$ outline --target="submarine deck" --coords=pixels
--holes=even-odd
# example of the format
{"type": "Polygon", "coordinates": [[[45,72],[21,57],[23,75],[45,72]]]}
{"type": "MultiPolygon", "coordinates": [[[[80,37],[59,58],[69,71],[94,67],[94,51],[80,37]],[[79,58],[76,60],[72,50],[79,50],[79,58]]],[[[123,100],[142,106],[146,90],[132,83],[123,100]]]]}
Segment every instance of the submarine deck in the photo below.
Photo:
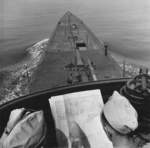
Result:
{"type": "Polygon", "coordinates": [[[120,78],[121,76],[121,69],[114,59],[113,59],[109,53],[106,57],[105,54],[105,48],[104,43],[98,40],[97,38],[85,24],[78,18],[68,11],[59,21],[50,39],[46,52],[45,56],[42,63],[39,66],[33,77],[32,83],[30,85],[30,91],[31,93],[51,88],[68,85],[67,84],[67,71],[64,67],[74,61],[75,55],[75,48],[77,48],[77,42],[79,46],[78,49],[81,57],[86,63],[88,59],[93,62],[95,66],[95,70],[94,71],[97,78],[99,80],[115,78],[120,78]]]}

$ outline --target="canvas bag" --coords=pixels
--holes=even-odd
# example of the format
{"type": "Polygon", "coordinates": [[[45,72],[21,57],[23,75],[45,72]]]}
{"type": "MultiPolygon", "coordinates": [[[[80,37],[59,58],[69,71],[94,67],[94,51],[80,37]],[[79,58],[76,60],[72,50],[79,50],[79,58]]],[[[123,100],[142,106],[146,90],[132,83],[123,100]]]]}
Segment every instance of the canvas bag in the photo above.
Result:
{"type": "Polygon", "coordinates": [[[0,148],[36,148],[41,144],[45,137],[46,133],[46,124],[44,119],[44,115],[43,111],[30,111],[23,108],[19,109],[16,109],[12,111],[10,115],[9,120],[2,136],[0,140],[0,148]]]}

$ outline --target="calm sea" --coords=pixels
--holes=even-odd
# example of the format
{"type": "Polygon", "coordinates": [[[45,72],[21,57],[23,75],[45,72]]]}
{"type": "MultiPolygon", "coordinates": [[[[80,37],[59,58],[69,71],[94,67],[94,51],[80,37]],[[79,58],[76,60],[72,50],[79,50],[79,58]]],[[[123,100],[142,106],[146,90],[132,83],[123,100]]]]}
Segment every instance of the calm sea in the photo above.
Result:
{"type": "Polygon", "coordinates": [[[0,67],[7,66],[19,62],[24,58],[26,54],[24,51],[27,47],[32,45],[32,44],[50,36],[57,22],[64,13],[69,10],[76,15],[81,18],[100,40],[107,42],[111,51],[116,55],[117,59],[121,60],[125,59],[134,63],[150,67],[150,1],[148,0],[93,0],[0,0],[0,67]]]}

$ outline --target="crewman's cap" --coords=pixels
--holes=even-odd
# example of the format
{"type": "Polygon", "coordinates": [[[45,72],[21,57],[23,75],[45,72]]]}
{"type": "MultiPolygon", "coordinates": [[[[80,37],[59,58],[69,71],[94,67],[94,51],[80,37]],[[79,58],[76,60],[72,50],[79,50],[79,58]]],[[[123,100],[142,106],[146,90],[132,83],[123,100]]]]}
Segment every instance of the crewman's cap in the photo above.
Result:
{"type": "Polygon", "coordinates": [[[103,109],[104,115],[106,119],[113,128],[120,133],[125,134],[130,133],[130,132],[135,130],[138,126],[138,116],[136,111],[133,107],[128,100],[128,99],[121,95],[116,91],[114,91],[112,96],[109,99],[106,104],[105,104],[103,109]]]}

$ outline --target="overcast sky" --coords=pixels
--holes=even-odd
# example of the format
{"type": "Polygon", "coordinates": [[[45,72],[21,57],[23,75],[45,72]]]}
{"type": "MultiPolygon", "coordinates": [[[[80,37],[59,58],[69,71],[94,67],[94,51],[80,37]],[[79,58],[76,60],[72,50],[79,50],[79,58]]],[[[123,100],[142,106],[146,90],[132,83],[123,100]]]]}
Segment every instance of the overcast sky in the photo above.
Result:
{"type": "Polygon", "coordinates": [[[8,13],[13,11],[14,13],[18,10],[19,12],[23,8],[40,7],[38,6],[44,7],[42,6],[49,7],[50,10],[52,5],[53,6],[57,8],[58,5],[66,5],[66,7],[70,8],[77,7],[77,6],[81,8],[81,7],[85,9],[99,9],[99,11],[105,10],[109,11],[114,10],[118,10],[122,9],[123,11],[136,10],[140,9],[143,10],[150,9],[150,0],[0,0],[0,7],[2,7],[1,10],[4,13],[8,13]]]}

